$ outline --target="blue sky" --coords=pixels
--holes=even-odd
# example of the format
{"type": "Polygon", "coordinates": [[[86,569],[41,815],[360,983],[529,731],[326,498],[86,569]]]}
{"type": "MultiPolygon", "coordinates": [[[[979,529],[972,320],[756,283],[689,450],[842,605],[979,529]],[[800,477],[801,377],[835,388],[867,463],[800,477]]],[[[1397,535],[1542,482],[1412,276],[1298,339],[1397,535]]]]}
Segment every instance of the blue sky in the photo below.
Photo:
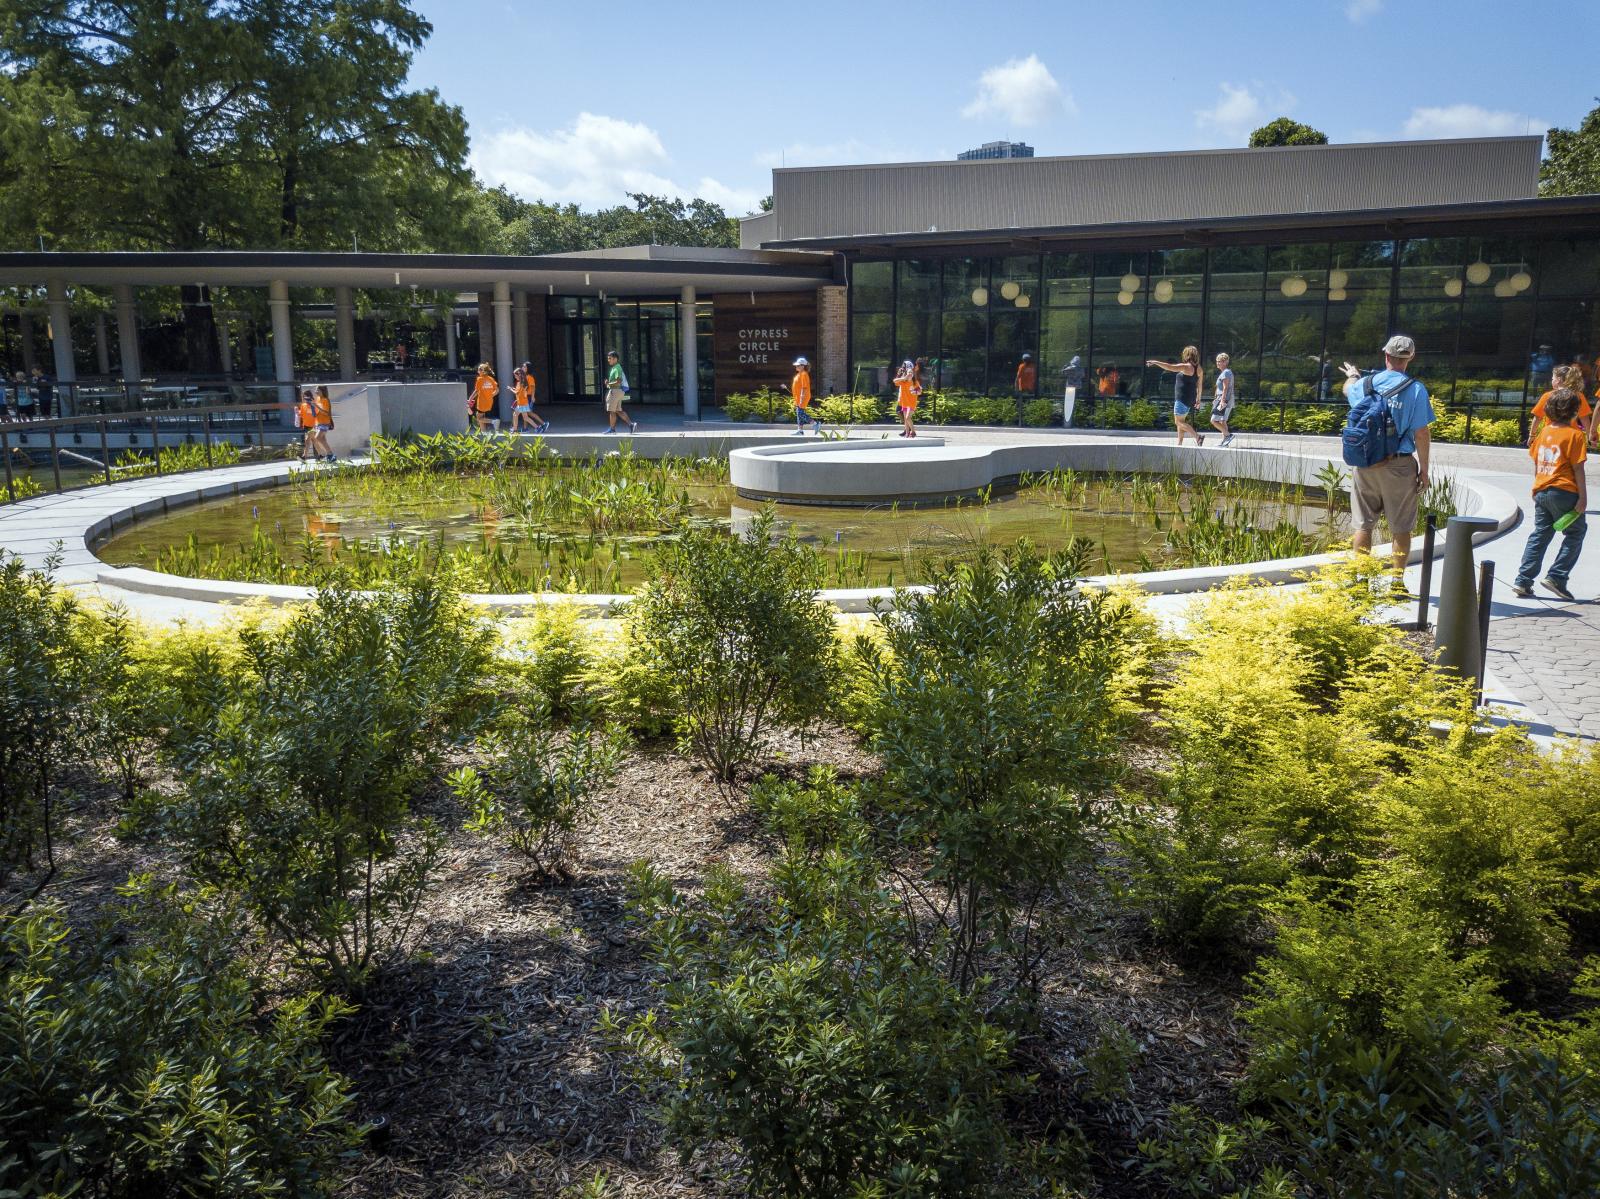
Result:
{"type": "Polygon", "coordinates": [[[1308,122],[1338,142],[1532,132],[1578,123],[1600,93],[1600,2],[1579,0],[1510,4],[1480,0],[1301,0],[1297,3],[1211,2],[984,3],[762,0],[590,4],[464,0],[414,0],[436,27],[411,76],[463,108],[472,129],[472,162],[480,177],[526,196],[593,206],[619,202],[629,190],[704,196],[742,213],[769,191],[772,166],[948,158],[984,140],[1026,139],[1042,154],[1110,153],[1242,145],[1252,127],[1283,113],[1308,122]]]}

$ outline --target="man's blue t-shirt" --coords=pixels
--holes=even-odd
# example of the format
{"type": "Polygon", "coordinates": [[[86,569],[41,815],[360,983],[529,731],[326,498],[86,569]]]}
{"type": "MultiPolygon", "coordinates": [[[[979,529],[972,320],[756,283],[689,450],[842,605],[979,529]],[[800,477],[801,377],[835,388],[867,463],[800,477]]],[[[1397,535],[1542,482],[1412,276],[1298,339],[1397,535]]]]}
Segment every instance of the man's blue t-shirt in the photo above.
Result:
{"type": "MultiPolygon", "coordinates": [[[[1415,452],[1415,434],[1419,430],[1432,424],[1435,417],[1427,390],[1419,381],[1412,379],[1411,385],[1403,388],[1389,399],[1390,414],[1400,435],[1396,453],[1410,454],[1415,452]]],[[[1385,369],[1378,372],[1372,379],[1375,390],[1382,393],[1398,387],[1408,376],[1403,372],[1385,369]]],[[[1364,395],[1365,378],[1359,377],[1346,382],[1345,393],[1348,404],[1353,408],[1359,404],[1364,395]]]]}

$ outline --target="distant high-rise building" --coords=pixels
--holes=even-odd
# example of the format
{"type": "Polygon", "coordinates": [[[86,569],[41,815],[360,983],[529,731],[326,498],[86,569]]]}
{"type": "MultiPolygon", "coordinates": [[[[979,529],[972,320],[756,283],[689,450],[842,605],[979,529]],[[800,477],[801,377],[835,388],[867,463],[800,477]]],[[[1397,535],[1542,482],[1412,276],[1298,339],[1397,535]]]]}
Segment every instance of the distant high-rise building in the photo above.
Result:
{"type": "Polygon", "coordinates": [[[961,152],[957,156],[958,160],[975,160],[1021,158],[1034,158],[1034,148],[1022,142],[995,141],[986,143],[977,148],[961,152]]]}

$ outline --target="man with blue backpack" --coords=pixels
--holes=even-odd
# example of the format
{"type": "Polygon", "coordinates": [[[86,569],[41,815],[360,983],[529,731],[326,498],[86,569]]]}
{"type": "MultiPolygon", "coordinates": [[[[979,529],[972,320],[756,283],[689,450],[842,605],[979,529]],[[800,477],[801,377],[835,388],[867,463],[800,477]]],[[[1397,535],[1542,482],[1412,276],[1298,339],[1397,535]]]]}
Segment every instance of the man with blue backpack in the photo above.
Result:
{"type": "Polygon", "coordinates": [[[1381,516],[1388,522],[1396,572],[1404,571],[1421,495],[1429,484],[1430,428],[1435,416],[1425,387],[1407,373],[1417,348],[1410,337],[1395,334],[1384,346],[1385,370],[1364,374],[1347,361],[1342,368],[1347,378],[1345,393],[1350,410],[1343,436],[1343,461],[1354,468],[1351,492],[1354,529],[1352,541],[1356,551],[1370,552],[1374,527],[1381,516]]]}

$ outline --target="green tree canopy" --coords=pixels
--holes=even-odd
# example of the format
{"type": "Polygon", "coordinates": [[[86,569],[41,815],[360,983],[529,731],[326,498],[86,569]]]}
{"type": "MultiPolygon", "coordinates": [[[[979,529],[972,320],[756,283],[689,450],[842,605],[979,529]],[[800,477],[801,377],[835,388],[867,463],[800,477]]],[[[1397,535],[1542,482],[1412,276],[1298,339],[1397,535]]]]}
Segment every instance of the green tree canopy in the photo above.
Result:
{"type": "Polygon", "coordinates": [[[1541,166],[1540,194],[1551,196],[1589,194],[1600,194],[1600,104],[1587,114],[1576,130],[1552,128],[1546,132],[1547,157],[1541,166]]]}
{"type": "Polygon", "coordinates": [[[689,200],[629,192],[630,203],[586,213],[576,205],[524,200],[497,186],[483,193],[484,204],[500,227],[495,248],[508,253],[535,254],[647,244],[683,246],[732,247],[738,246],[738,223],[719,206],[703,199],[689,200]]]}
{"type": "Polygon", "coordinates": [[[1253,148],[1328,144],[1329,138],[1319,130],[1285,116],[1280,117],[1257,129],[1250,136],[1248,145],[1253,148]]]}
{"type": "MultiPolygon", "coordinates": [[[[0,6],[0,245],[70,249],[333,248],[359,243],[378,250],[473,248],[492,229],[473,202],[464,118],[432,92],[404,87],[413,55],[432,29],[404,0],[30,0],[0,6]]],[[[191,369],[216,370],[216,341],[201,288],[188,285],[183,294],[191,369]]]]}

